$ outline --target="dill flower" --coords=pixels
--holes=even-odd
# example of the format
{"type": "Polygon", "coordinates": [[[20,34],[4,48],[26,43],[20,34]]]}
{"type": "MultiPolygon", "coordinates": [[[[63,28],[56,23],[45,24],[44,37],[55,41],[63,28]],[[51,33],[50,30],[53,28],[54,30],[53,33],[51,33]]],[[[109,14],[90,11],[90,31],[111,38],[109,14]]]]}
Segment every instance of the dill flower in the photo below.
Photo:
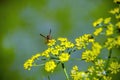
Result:
{"type": "Polygon", "coordinates": [[[64,44],[66,48],[73,48],[74,46],[75,45],[71,42],[67,41],[68,42],[64,42],[66,43],[64,44]]]}
{"type": "Polygon", "coordinates": [[[117,26],[120,30],[120,22],[117,22],[115,26],[117,26]]]}
{"type": "Polygon", "coordinates": [[[101,49],[102,48],[100,44],[96,42],[92,43],[92,50],[87,50],[82,53],[82,59],[86,61],[87,62],[93,61],[99,54],[101,49]]]}
{"type": "Polygon", "coordinates": [[[46,44],[49,46],[51,46],[55,45],[56,40],[54,39],[53,39],[49,40],[50,41],[46,44]]]}
{"type": "Polygon", "coordinates": [[[101,67],[103,67],[105,62],[103,59],[97,59],[99,60],[95,61],[95,65],[101,67]]]}
{"type": "Polygon", "coordinates": [[[71,76],[75,76],[77,74],[78,70],[78,66],[75,65],[75,67],[74,65],[71,71],[71,76]]]}
{"type": "Polygon", "coordinates": [[[94,42],[93,44],[92,42],[92,48],[93,54],[94,52],[97,56],[99,54],[101,49],[102,49],[102,47],[98,42],[94,42]]]}
{"type": "Polygon", "coordinates": [[[92,75],[93,74],[95,70],[94,66],[89,66],[88,69],[89,74],[92,75]]]}
{"type": "Polygon", "coordinates": [[[93,61],[95,58],[95,57],[91,50],[87,50],[83,52],[82,55],[82,59],[86,61],[87,62],[93,61]]]}
{"type": "Polygon", "coordinates": [[[112,80],[112,77],[108,76],[103,76],[103,79],[106,80],[112,80]]]}
{"type": "Polygon", "coordinates": [[[67,41],[67,38],[63,38],[61,37],[57,39],[62,42],[67,41]]]}
{"type": "Polygon", "coordinates": [[[37,54],[33,56],[24,63],[24,69],[30,70],[33,65],[33,62],[41,56],[38,52],[37,54]]]}
{"type": "Polygon", "coordinates": [[[78,71],[74,74],[71,73],[71,78],[72,76],[73,80],[89,80],[88,75],[87,73],[83,72],[78,72],[78,71]]]}
{"type": "Polygon", "coordinates": [[[93,80],[99,80],[99,78],[93,77],[93,80]]]}
{"type": "Polygon", "coordinates": [[[114,0],[114,3],[120,3],[120,0],[114,0]]]}
{"type": "Polygon", "coordinates": [[[77,48],[78,49],[85,48],[88,42],[94,42],[94,40],[91,35],[92,34],[84,34],[84,35],[79,37],[75,39],[76,44],[75,44],[77,48]]]}
{"type": "Polygon", "coordinates": [[[120,72],[120,64],[117,62],[111,62],[111,63],[108,69],[109,70],[111,71],[111,74],[117,74],[115,73],[120,72]]]}
{"type": "Polygon", "coordinates": [[[59,58],[61,62],[65,62],[69,60],[70,56],[68,53],[62,53],[59,57],[59,58]]]}
{"type": "Polygon", "coordinates": [[[107,38],[107,41],[105,43],[105,48],[106,46],[108,50],[109,50],[114,47],[115,47],[116,43],[115,39],[113,38],[107,38]]]}
{"type": "Polygon", "coordinates": [[[53,72],[56,67],[57,66],[53,60],[51,60],[45,63],[45,70],[48,72],[53,72]]]}
{"type": "Polygon", "coordinates": [[[94,22],[93,23],[94,28],[95,27],[100,24],[102,23],[103,19],[104,18],[99,18],[99,19],[94,22]]]}
{"type": "Polygon", "coordinates": [[[50,52],[54,55],[58,55],[59,54],[59,50],[58,49],[54,49],[50,52]]]}
{"type": "Polygon", "coordinates": [[[42,56],[49,57],[50,57],[49,53],[50,53],[52,48],[50,48],[46,49],[43,53],[42,51],[42,56]]]}
{"type": "Polygon", "coordinates": [[[97,36],[101,33],[103,29],[100,27],[101,28],[97,28],[93,34],[96,36],[97,36]]]}
{"type": "Polygon", "coordinates": [[[116,19],[120,19],[120,14],[116,15],[115,16],[116,19]]]}
{"type": "Polygon", "coordinates": [[[104,20],[104,24],[108,24],[111,20],[111,17],[106,18],[104,20]]]}
{"type": "Polygon", "coordinates": [[[120,37],[119,35],[116,39],[116,45],[119,46],[120,46],[120,37]]]}
{"type": "Polygon", "coordinates": [[[106,35],[108,36],[113,34],[114,29],[112,24],[110,24],[107,26],[106,35]]]}
{"type": "Polygon", "coordinates": [[[113,14],[119,13],[119,8],[115,8],[112,10],[110,10],[110,13],[113,14]]]}

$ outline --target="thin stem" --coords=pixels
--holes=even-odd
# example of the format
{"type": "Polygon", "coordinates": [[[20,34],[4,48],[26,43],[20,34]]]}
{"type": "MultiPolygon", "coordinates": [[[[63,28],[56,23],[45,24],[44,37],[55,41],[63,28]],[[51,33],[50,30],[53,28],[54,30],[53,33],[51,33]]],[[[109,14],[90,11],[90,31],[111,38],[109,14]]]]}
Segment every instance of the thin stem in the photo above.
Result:
{"type": "Polygon", "coordinates": [[[69,80],[69,76],[68,75],[65,67],[63,63],[61,63],[63,69],[67,80],[69,80]]]}
{"type": "Polygon", "coordinates": [[[50,80],[50,76],[48,74],[48,80],[50,80]]]}
{"type": "Polygon", "coordinates": [[[111,58],[112,50],[112,49],[109,50],[108,59],[105,67],[105,71],[106,70],[109,64],[110,58],[111,58]]]}
{"type": "Polygon", "coordinates": [[[44,66],[46,64],[39,64],[41,65],[33,64],[33,66],[44,66]]]}

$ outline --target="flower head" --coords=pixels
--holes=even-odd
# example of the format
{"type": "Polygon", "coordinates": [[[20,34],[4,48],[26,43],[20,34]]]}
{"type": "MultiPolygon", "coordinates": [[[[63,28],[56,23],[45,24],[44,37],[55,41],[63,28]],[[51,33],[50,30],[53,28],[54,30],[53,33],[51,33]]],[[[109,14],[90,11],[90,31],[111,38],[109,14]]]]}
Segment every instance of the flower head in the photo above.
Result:
{"type": "Polygon", "coordinates": [[[117,22],[115,26],[117,26],[120,30],[120,22],[117,22]]]}
{"type": "Polygon", "coordinates": [[[114,0],[114,3],[120,3],[120,0],[114,0]]]}
{"type": "Polygon", "coordinates": [[[94,33],[92,33],[96,36],[97,36],[101,33],[103,29],[101,27],[97,29],[96,29],[94,33]]]}
{"type": "Polygon", "coordinates": [[[104,24],[108,24],[111,20],[111,17],[107,17],[109,18],[104,19],[104,24]]]}
{"type": "Polygon", "coordinates": [[[54,39],[50,39],[47,44],[48,46],[52,46],[55,45],[56,40],[54,39]]]}
{"type": "Polygon", "coordinates": [[[106,35],[108,36],[113,34],[114,29],[112,24],[110,24],[107,26],[106,35]]]}
{"type": "Polygon", "coordinates": [[[109,12],[112,14],[120,13],[119,12],[119,8],[115,8],[109,12]]]}
{"type": "Polygon", "coordinates": [[[94,28],[95,27],[102,23],[103,19],[104,18],[99,18],[99,19],[94,22],[93,23],[94,28]]]}
{"type": "Polygon", "coordinates": [[[52,60],[51,60],[45,63],[45,70],[48,72],[53,72],[56,67],[56,65],[54,61],[52,60]]]}
{"type": "Polygon", "coordinates": [[[37,54],[33,56],[24,63],[24,69],[30,70],[33,65],[34,61],[40,57],[41,56],[38,52],[37,54]]]}
{"type": "Polygon", "coordinates": [[[88,42],[94,42],[94,40],[91,35],[92,34],[84,34],[84,35],[79,37],[75,39],[77,49],[80,49],[85,48],[88,42]]]}
{"type": "Polygon", "coordinates": [[[120,64],[117,62],[111,62],[110,67],[107,69],[111,71],[111,74],[117,74],[115,73],[120,72],[120,64]]]}
{"type": "Polygon", "coordinates": [[[69,60],[70,56],[68,53],[62,53],[59,57],[59,58],[61,62],[65,62],[69,60]]]}

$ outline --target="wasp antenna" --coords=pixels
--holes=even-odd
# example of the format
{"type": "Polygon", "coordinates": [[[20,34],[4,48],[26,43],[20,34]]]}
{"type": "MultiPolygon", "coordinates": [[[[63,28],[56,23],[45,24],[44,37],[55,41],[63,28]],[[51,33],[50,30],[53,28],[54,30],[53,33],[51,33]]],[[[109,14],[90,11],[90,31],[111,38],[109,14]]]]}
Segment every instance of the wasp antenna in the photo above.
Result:
{"type": "Polygon", "coordinates": [[[46,37],[44,35],[40,34],[40,36],[44,37],[45,39],[46,37]]]}

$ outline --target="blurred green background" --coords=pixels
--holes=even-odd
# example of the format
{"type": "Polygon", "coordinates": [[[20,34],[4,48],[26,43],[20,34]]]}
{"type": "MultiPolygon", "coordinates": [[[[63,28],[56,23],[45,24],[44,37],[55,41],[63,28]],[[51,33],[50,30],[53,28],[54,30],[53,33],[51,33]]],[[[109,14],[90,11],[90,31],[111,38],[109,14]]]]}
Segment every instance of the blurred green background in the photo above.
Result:
{"type": "MultiPolygon", "coordinates": [[[[52,32],[52,36],[53,38],[62,37],[66,37],[71,40],[73,41],[74,39],[75,38],[86,33],[91,33],[93,30],[92,26],[92,22],[101,17],[105,17],[109,16],[108,12],[111,8],[115,7],[112,0],[0,0],[0,63],[0,80],[48,80],[47,77],[48,74],[43,70],[43,67],[33,67],[32,70],[28,71],[23,69],[23,65],[26,60],[38,52],[41,52],[47,48],[45,44],[44,45],[44,40],[39,34],[41,33],[47,35],[51,27],[52,32]]],[[[53,74],[50,74],[51,79],[54,80],[65,80],[65,76],[61,68],[60,69],[60,65],[53,74]]],[[[73,64],[70,62],[67,64],[71,66],[67,67],[71,69],[73,64]]],[[[88,65],[86,64],[80,66],[84,71],[84,66],[88,65]]],[[[83,63],[77,62],[75,62],[81,64],[83,63]]]]}

